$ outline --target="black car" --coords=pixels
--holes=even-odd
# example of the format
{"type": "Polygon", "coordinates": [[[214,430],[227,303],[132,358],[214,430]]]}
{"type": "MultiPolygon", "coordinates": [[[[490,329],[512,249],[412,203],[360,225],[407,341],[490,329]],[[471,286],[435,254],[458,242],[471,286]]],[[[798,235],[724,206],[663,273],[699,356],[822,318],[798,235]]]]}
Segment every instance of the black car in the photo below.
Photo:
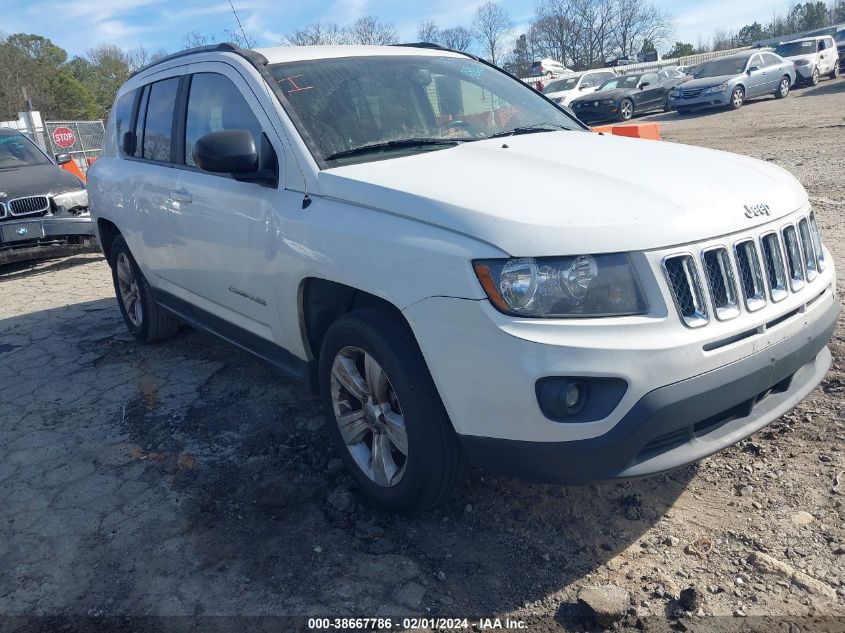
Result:
{"type": "Polygon", "coordinates": [[[0,264],[45,256],[60,255],[73,252],[93,240],[94,230],[88,210],[88,198],[84,183],[78,177],[58,166],[71,160],[69,154],[59,154],[55,163],[29,138],[16,130],[0,129],[0,264]]]}
{"type": "Polygon", "coordinates": [[[601,85],[596,91],[572,101],[570,106],[580,120],[586,123],[605,121],[628,121],[636,114],[657,109],[667,109],[668,95],[669,90],[683,81],[683,78],[668,78],[661,80],[655,72],[624,75],[610,80],[601,85]]]}

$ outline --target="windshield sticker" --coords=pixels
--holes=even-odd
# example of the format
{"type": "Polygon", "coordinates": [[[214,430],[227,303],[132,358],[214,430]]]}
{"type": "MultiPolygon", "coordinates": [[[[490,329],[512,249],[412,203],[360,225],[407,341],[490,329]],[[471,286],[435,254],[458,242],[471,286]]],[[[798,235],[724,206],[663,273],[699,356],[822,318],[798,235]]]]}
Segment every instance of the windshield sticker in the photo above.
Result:
{"type": "Polygon", "coordinates": [[[485,69],[482,65],[465,65],[461,67],[461,73],[466,75],[474,79],[480,79],[485,69]]]}
{"type": "Polygon", "coordinates": [[[292,94],[298,92],[309,90],[313,89],[313,86],[300,86],[296,80],[302,77],[304,75],[296,75],[292,76],[286,77],[280,80],[280,83],[287,82],[291,89],[286,90],[287,94],[292,94]]]}

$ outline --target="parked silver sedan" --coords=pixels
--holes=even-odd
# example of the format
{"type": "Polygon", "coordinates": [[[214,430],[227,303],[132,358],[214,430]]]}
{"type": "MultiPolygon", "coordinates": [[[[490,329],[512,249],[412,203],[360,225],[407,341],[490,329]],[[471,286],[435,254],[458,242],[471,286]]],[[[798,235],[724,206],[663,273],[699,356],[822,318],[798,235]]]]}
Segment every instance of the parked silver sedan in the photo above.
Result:
{"type": "Polygon", "coordinates": [[[770,51],[753,50],[734,55],[711,60],[700,65],[695,70],[693,79],[680,85],[669,93],[669,106],[680,113],[699,108],[721,107],[740,108],[746,100],[768,94],[773,94],[777,98],[787,97],[796,78],[795,67],[793,63],[770,51]]]}

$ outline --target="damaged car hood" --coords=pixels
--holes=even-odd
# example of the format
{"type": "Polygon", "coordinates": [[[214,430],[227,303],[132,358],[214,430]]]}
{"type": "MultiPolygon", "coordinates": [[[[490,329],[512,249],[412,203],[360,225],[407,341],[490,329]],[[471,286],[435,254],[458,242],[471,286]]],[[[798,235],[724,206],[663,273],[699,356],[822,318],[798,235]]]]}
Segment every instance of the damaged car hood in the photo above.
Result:
{"type": "Polygon", "coordinates": [[[45,164],[43,165],[34,165],[12,168],[0,169],[0,192],[6,192],[5,197],[0,197],[0,202],[22,197],[41,195],[53,195],[69,191],[82,189],[85,187],[76,176],[53,164],[45,164]]]}
{"type": "Polygon", "coordinates": [[[794,177],[776,165],[725,152],[672,143],[648,141],[574,131],[540,133],[472,142],[441,150],[324,170],[318,175],[318,194],[434,225],[482,240],[514,256],[544,256],[654,249],[702,240],[751,228],[790,213],[807,203],[807,193],[794,177]],[[750,212],[761,205],[767,208],[763,215],[750,212]]]}

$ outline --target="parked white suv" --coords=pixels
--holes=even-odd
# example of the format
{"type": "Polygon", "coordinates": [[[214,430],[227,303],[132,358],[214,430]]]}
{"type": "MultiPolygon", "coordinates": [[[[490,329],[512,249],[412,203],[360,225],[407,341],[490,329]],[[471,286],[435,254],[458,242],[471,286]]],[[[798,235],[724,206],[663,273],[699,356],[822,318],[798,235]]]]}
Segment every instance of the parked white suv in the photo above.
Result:
{"type": "Polygon", "coordinates": [[[545,96],[561,105],[568,106],[574,99],[594,92],[605,82],[616,77],[616,73],[611,70],[593,70],[550,81],[542,91],[545,96]]]}
{"type": "Polygon", "coordinates": [[[832,259],[823,247],[806,192],[788,172],[768,163],[711,150],[589,133],[577,120],[521,82],[474,57],[438,49],[407,47],[292,47],[249,51],[223,44],[173,54],[138,72],[120,89],[106,129],[106,149],[89,171],[90,203],[127,327],[142,342],[173,336],[183,320],[198,325],[261,357],[290,376],[302,377],[321,398],[338,453],[363,490],[384,507],[398,510],[430,506],[451,495],[467,465],[552,482],[578,482],[638,476],[671,469],[714,453],[765,426],[799,402],[819,383],[831,361],[826,346],[839,313],[832,259]],[[526,196],[524,184],[533,180],[557,183],[561,199],[526,196]]]}
{"type": "Polygon", "coordinates": [[[796,68],[797,82],[806,83],[814,86],[818,84],[821,76],[827,76],[831,79],[838,77],[840,70],[839,54],[833,36],[826,36],[808,37],[780,44],[775,52],[785,59],[793,62],[796,68]]]}

